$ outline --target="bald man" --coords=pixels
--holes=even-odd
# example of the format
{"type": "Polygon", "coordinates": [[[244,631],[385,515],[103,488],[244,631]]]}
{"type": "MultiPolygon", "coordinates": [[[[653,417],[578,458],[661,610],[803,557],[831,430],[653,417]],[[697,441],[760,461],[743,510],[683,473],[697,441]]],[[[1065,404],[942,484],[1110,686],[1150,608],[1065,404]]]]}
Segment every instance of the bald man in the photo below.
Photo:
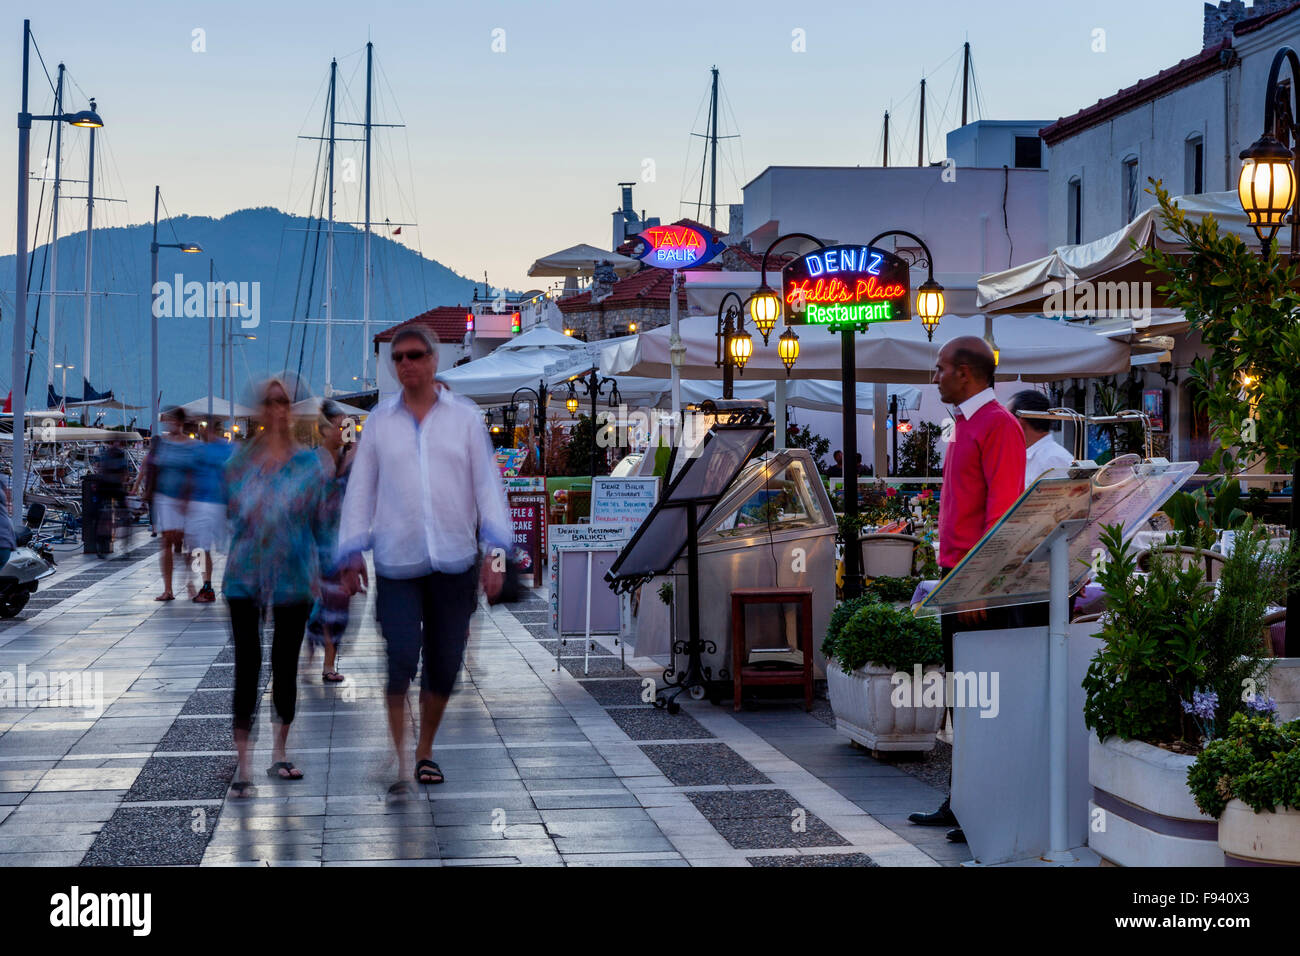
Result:
{"type": "MultiPolygon", "coordinates": [[[[940,349],[933,378],[943,402],[954,407],[955,431],[945,453],[939,518],[940,566],[946,576],[1023,493],[1026,459],[1024,435],[1018,420],[997,401],[992,387],[996,365],[992,349],[982,338],[964,335],[947,343],[940,349]]],[[[954,671],[953,638],[954,630],[975,630],[1013,626],[1007,613],[978,611],[967,614],[949,614],[940,618],[946,671],[954,671]]],[[[908,819],[917,825],[951,827],[948,840],[965,843],[965,838],[947,799],[935,813],[912,813],[908,819]]]]}

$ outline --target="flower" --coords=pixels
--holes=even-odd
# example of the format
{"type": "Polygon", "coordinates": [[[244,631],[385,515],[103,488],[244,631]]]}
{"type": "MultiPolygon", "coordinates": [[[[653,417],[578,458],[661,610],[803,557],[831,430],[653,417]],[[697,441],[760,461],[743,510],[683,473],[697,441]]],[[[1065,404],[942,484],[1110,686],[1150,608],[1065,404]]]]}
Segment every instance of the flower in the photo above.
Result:
{"type": "Polygon", "coordinates": [[[1276,700],[1272,697],[1266,697],[1254,696],[1246,700],[1247,707],[1259,714],[1271,714],[1275,715],[1277,712],[1277,705],[1276,700]]]}
{"type": "Polygon", "coordinates": [[[895,497],[898,493],[897,489],[893,487],[890,487],[886,489],[885,493],[887,497],[895,497]]]}
{"type": "Polygon", "coordinates": [[[1203,720],[1213,720],[1218,702],[1217,692],[1211,691],[1198,691],[1194,692],[1192,702],[1182,700],[1182,706],[1185,713],[1192,714],[1203,720]]]}

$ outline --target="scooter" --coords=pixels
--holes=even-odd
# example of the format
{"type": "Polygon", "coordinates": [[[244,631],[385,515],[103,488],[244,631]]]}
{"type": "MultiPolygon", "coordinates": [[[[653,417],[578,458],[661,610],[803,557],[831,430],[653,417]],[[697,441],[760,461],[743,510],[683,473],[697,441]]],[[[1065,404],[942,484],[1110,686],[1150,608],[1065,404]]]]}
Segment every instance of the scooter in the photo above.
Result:
{"type": "Polygon", "coordinates": [[[55,573],[53,556],[47,545],[41,544],[32,545],[33,530],[25,526],[17,530],[16,537],[17,547],[13,550],[8,561],[0,570],[0,618],[12,618],[21,612],[37,589],[39,580],[49,577],[55,573]]]}

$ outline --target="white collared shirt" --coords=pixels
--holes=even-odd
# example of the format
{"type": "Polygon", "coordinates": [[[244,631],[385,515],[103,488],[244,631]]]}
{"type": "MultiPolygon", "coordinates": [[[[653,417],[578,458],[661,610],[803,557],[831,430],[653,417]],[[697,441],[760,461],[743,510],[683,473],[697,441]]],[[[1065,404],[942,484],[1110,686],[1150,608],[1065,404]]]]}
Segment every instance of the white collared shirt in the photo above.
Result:
{"type": "Polygon", "coordinates": [[[1026,463],[1025,486],[1027,487],[1036,479],[1048,471],[1057,468],[1069,468],[1073,463],[1074,459],[1071,453],[1048,434],[1027,447],[1026,454],[1026,463]]]}
{"type": "Polygon", "coordinates": [[[513,538],[501,478],[482,417],[476,406],[446,389],[439,389],[437,400],[419,424],[399,394],[376,407],[365,422],[349,478],[340,520],[338,554],[342,559],[372,549],[376,571],[387,578],[411,578],[435,571],[458,574],[469,569],[478,558],[480,541],[487,546],[508,548],[513,538]]]}
{"type": "Polygon", "coordinates": [[[977,411],[989,402],[996,401],[996,396],[992,386],[987,388],[969,398],[957,406],[958,411],[966,420],[970,420],[977,411]]]}

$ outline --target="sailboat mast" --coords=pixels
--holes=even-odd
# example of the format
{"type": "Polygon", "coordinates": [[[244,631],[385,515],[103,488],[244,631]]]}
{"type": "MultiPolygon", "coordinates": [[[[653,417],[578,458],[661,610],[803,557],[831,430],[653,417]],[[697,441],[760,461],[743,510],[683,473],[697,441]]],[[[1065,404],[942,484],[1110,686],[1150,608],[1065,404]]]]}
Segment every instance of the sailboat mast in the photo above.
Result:
{"type": "Polygon", "coordinates": [[[924,165],[923,157],[925,122],[925,111],[926,81],[923,77],[921,81],[920,92],[920,115],[918,129],[918,155],[917,164],[919,168],[924,165]]]}
{"type": "Polygon", "coordinates": [[[889,167],[889,143],[890,115],[889,111],[885,111],[884,116],[883,156],[883,167],[889,167]]]}
{"type": "Polygon", "coordinates": [[[712,76],[711,107],[711,179],[710,228],[716,230],[717,194],[717,154],[718,132],[718,82],[719,72],[716,66],[711,68],[712,76]]]}
{"type": "Polygon", "coordinates": [[[368,387],[368,357],[370,349],[369,332],[371,265],[371,158],[373,43],[367,42],[367,65],[364,145],[365,176],[364,195],[364,220],[363,313],[363,363],[361,384],[363,389],[368,387]]]}
{"type": "MultiPolygon", "coordinates": [[[[91,316],[92,302],[91,293],[93,221],[94,206],[95,154],[96,129],[92,127],[90,131],[88,169],[86,243],[85,260],[84,301],[83,354],[83,400],[89,400],[91,388],[90,366],[91,346],[91,316]]],[[[92,110],[96,109],[95,103],[92,99],[90,106],[92,110]]]]}
{"type": "Polygon", "coordinates": [[[962,103],[961,126],[967,125],[968,119],[968,97],[970,66],[970,43],[965,41],[964,46],[963,63],[962,86],[962,103]]]}
{"type": "Polygon", "coordinates": [[[325,266],[326,280],[324,301],[326,325],[325,386],[325,397],[332,395],[332,341],[334,230],[335,217],[334,208],[335,130],[336,85],[337,59],[332,59],[330,71],[329,100],[329,138],[327,172],[327,192],[328,214],[326,260],[325,266]]]}
{"type": "MultiPolygon", "coordinates": [[[[57,309],[59,213],[61,185],[61,136],[63,123],[55,123],[55,151],[50,252],[51,269],[49,309],[47,388],[47,396],[52,388],[54,377],[57,309]]],[[[54,114],[62,115],[62,93],[65,65],[61,62],[58,67],[54,114]]]]}

